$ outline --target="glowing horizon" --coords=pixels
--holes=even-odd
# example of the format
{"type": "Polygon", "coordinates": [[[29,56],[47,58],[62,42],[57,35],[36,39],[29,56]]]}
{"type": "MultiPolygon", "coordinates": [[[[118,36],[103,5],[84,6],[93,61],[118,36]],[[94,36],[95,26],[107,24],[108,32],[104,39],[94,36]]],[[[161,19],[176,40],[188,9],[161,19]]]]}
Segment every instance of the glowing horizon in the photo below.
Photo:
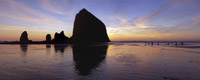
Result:
{"type": "Polygon", "coordinates": [[[153,1],[137,0],[95,0],[97,1],[89,0],[62,0],[58,1],[52,0],[33,0],[35,1],[29,0],[0,0],[0,41],[18,41],[20,36],[23,31],[27,31],[29,39],[35,41],[40,41],[45,40],[46,34],[51,34],[52,39],[54,37],[54,33],[64,31],[67,37],[71,37],[72,33],[75,16],[82,8],[85,8],[93,14],[103,22],[106,26],[108,35],[111,41],[119,41],[126,40],[124,41],[135,40],[200,40],[198,32],[200,32],[200,11],[199,0],[157,0],[153,1]]]}

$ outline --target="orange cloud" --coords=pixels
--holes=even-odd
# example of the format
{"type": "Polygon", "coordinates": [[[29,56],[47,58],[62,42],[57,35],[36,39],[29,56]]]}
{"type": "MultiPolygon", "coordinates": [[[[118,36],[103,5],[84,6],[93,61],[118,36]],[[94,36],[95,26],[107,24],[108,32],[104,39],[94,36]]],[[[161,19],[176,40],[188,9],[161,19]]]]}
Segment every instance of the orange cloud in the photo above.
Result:
{"type": "Polygon", "coordinates": [[[53,38],[54,36],[54,34],[55,32],[43,29],[40,29],[36,27],[32,27],[16,26],[0,25],[0,41],[8,41],[12,40],[11,41],[15,40],[19,40],[19,38],[21,34],[23,31],[27,31],[29,36],[29,39],[34,40],[45,40],[46,33],[47,34],[51,34],[53,38]]]}

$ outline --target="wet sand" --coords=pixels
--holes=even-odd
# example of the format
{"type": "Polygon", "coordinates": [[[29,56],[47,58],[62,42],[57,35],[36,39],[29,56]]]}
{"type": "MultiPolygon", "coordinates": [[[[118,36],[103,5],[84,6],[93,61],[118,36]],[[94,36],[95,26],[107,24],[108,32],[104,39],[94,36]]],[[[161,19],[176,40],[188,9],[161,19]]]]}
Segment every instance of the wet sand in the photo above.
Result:
{"type": "Polygon", "coordinates": [[[189,43],[182,46],[166,45],[162,44],[158,45],[145,45],[144,43],[122,42],[109,42],[111,43],[94,44],[86,45],[88,44],[74,45],[50,45],[38,44],[22,45],[14,44],[16,45],[6,44],[0,44],[0,80],[67,80],[77,80],[81,79],[94,80],[200,80],[200,47],[199,49],[200,44],[196,43],[189,43]]]}

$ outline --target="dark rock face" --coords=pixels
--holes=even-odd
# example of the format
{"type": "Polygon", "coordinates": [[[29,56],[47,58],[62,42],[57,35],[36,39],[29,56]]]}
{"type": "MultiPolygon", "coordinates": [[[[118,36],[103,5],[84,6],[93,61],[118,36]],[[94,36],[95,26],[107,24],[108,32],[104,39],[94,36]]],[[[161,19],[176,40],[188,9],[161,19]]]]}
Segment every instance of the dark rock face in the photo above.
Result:
{"type": "Polygon", "coordinates": [[[52,35],[48,34],[46,36],[46,43],[50,43],[51,41],[51,36],[52,35]]]}
{"type": "Polygon", "coordinates": [[[92,14],[85,9],[82,9],[76,16],[74,24],[73,33],[73,34],[70,41],[73,43],[91,42],[108,42],[110,41],[107,34],[106,28],[103,22],[101,21],[92,14]]]}
{"type": "Polygon", "coordinates": [[[20,43],[23,44],[28,44],[29,42],[28,35],[26,31],[24,31],[21,35],[20,39],[20,43]]]}
{"type": "Polygon", "coordinates": [[[69,43],[68,42],[69,38],[64,35],[64,31],[63,30],[60,34],[56,32],[53,40],[52,39],[52,43],[57,44],[69,43]]]}

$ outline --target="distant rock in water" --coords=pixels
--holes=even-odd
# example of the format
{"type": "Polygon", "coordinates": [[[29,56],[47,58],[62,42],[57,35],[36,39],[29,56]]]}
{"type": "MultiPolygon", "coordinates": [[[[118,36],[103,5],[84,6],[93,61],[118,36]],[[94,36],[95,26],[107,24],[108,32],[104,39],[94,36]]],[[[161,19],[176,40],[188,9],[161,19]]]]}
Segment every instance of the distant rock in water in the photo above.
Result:
{"type": "Polygon", "coordinates": [[[53,40],[52,39],[52,43],[57,44],[68,43],[69,38],[64,35],[64,31],[63,30],[60,34],[56,32],[53,40]]]}
{"type": "Polygon", "coordinates": [[[89,42],[108,42],[110,41],[108,36],[107,33],[106,28],[103,22],[101,21],[92,14],[85,9],[82,9],[76,16],[74,24],[73,33],[73,34],[70,40],[72,43],[76,43],[89,42]]]}
{"type": "Polygon", "coordinates": [[[48,34],[46,36],[46,43],[50,43],[51,41],[51,36],[52,35],[48,34]]]}
{"type": "Polygon", "coordinates": [[[28,34],[25,30],[21,35],[20,39],[20,43],[23,44],[28,44],[29,43],[28,34]]]}

